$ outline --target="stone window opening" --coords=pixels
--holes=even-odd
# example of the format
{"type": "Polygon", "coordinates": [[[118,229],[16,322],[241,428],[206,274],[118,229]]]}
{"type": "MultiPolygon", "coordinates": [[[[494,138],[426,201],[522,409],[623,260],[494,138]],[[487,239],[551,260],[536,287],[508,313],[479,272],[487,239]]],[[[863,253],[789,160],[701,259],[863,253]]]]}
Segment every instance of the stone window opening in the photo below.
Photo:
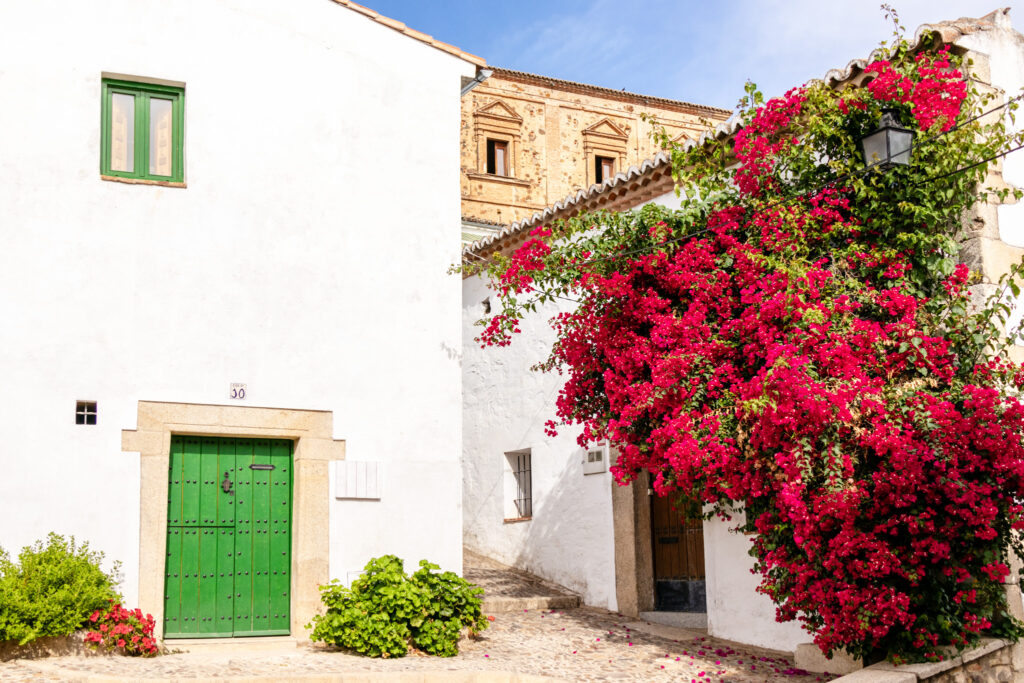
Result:
{"type": "Polygon", "coordinates": [[[502,177],[507,177],[510,175],[508,161],[508,142],[494,139],[488,139],[486,150],[486,170],[487,174],[502,177]]]}
{"type": "Polygon", "coordinates": [[[595,182],[599,184],[611,178],[615,175],[615,160],[613,157],[599,156],[595,156],[595,165],[594,169],[595,175],[595,182]]]}
{"type": "Polygon", "coordinates": [[[475,111],[473,117],[474,135],[477,147],[477,177],[501,178],[503,182],[521,183],[516,178],[516,162],[522,131],[523,120],[508,104],[496,100],[475,111]]]}
{"type": "Polygon", "coordinates": [[[582,135],[587,185],[599,184],[614,176],[617,168],[625,168],[629,138],[628,129],[606,117],[583,130],[582,135]]]}
{"type": "Polygon", "coordinates": [[[530,448],[505,453],[505,523],[525,521],[532,519],[532,461],[530,448]]]}

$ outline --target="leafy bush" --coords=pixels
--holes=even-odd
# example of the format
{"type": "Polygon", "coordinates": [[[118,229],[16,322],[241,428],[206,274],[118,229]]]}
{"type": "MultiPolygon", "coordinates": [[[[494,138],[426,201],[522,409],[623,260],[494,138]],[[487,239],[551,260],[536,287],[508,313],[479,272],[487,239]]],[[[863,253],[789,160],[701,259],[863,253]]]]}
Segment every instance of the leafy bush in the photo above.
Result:
{"type": "Polygon", "coordinates": [[[114,585],[119,566],[116,562],[111,573],[104,572],[100,566],[104,556],[102,552],[91,551],[87,543],[77,545],[73,537],[68,538],[51,533],[45,542],[39,541],[21,551],[17,562],[12,561],[6,552],[0,551],[0,641],[13,640],[23,645],[42,637],[70,635],[87,621],[90,613],[107,608],[110,600],[119,598],[114,585]]]}
{"type": "Polygon", "coordinates": [[[124,608],[119,604],[111,601],[110,608],[103,612],[96,610],[89,618],[95,628],[86,634],[85,641],[93,648],[108,651],[116,651],[127,656],[152,656],[158,654],[159,648],[153,636],[155,624],[154,618],[149,614],[143,615],[140,609],[130,610],[124,608]]]}
{"type": "Polygon", "coordinates": [[[360,577],[348,588],[335,582],[321,587],[322,600],[327,609],[326,614],[315,616],[308,628],[312,628],[312,640],[343,647],[373,657],[400,657],[406,655],[411,646],[429,654],[454,657],[458,651],[458,641],[463,628],[478,633],[489,625],[481,612],[481,589],[450,572],[434,573],[439,567],[424,560],[420,562],[420,569],[410,577],[405,574],[402,560],[394,555],[386,555],[369,561],[360,577]]]}

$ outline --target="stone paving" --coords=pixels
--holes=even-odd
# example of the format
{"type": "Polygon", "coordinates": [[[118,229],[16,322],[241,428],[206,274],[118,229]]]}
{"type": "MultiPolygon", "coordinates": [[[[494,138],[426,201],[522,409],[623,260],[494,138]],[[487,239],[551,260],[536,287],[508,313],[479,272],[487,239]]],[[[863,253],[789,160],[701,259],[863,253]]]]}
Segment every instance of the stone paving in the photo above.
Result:
{"type": "MultiPolygon", "coordinates": [[[[529,609],[496,613],[490,627],[476,638],[463,640],[457,658],[437,658],[412,655],[399,659],[377,660],[314,646],[299,646],[279,642],[262,647],[253,639],[244,651],[206,646],[150,659],[98,656],[67,656],[0,663],[0,681],[149,680],[171,681],[228,679],[297,680],[392,680],[402,672],[420,672],[412,678],[421,682],[449,672],[482,672],[481,680],[527,680],[590,681],[719,683],[781,682],[806,683],[831,680],[832,676],[808,674],[795,669],[792,660],[777,653],[748,648],[708,637],[705,632],[649,624],[593,607],[562,609],[529,609]],[[514,672],[520,678],[496,676],[501,672],[514,672]]],[[[508,592],[533,591],[523,599],[543,599],[542,582],[517,572],[507,576],[491,575],[489,599],[501,585],[508,592]]]]}

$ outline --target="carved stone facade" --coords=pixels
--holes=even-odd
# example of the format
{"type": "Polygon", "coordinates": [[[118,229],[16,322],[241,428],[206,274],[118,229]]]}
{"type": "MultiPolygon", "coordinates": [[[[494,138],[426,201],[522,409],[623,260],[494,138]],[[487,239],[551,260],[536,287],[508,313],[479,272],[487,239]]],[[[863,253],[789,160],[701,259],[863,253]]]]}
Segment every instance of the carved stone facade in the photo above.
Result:
{"type": "Polygon", "coordinates": [[[661,149],[650,135],[663,127],[674,141],[696,137],[708,127],[724,121],[731,112],[713,107],[641,95],[496,68],[490,77],[462,98],[461,164],[462,215],[466,217],[505,224],[525,218],[547,206],[656,155],[661,149]]]}

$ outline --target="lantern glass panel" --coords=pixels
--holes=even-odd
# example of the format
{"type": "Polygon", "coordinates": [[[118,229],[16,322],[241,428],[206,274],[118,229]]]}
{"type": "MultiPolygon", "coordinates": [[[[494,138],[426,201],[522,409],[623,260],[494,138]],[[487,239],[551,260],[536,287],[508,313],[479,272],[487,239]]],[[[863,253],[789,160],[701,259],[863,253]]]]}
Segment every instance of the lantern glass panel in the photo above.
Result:
{"type": "Polygon", "coordinates": [[[908,165],[910,161],[911,150],[913,135],[911,131],[895,129],[887,129],[885,132],[889,138],[890,156],[891,163],[904,165],[908,165]]]}
{"type": "Polygon", "coordinates": [[[889,131],[885,129],[881,129],[866,136],[862,139],[862,145],[865,162],[868,166],[884,163],[888,156],[887,149],[886,136],[889,131]]]}

